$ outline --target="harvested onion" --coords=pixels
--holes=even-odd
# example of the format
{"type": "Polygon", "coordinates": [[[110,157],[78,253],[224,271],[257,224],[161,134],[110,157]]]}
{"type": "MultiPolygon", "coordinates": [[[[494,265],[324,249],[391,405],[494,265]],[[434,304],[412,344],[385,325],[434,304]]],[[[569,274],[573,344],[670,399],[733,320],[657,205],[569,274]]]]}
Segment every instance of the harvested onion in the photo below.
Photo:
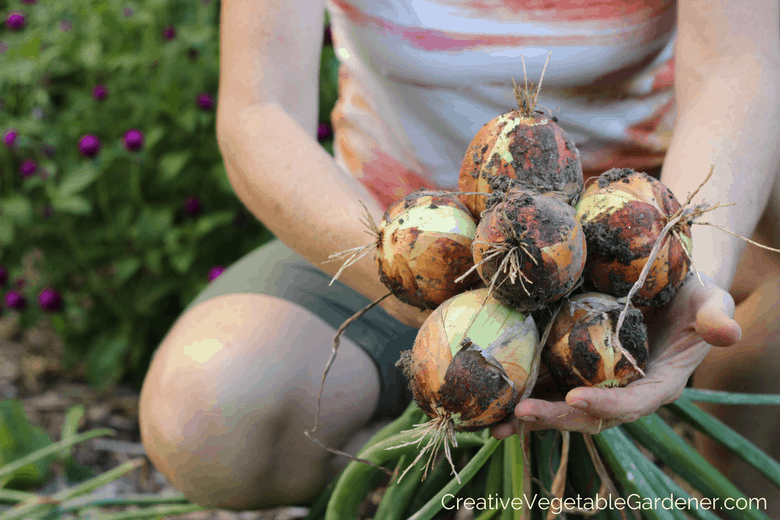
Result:
{"type": "Polygon", "coordinates": [[[476,270],[495,296],[505,304],[527,312],[539,310],[549,303],[558,299],[572,289],[579,279],[584,269],[586,257],[586,244],[584,234],[571,206],[557,199],[521,191],[512,191],[505,201],[495,206],[483,218],[477,228],[472,248],[476,270]]]}
{"type": "MultiPolygon", "coordinates": [[[[577,217],[584,229],[588,247],[588,258],[585,270],[585,278],[597,291],[619,297],[626,296],[637,281],[663,228],[680,208],[680,204],[669,189],[659,181],[645,174],[629,169],[613,169],[604,173],[583,193],[576,206],[577,217]]],[[[690,256],[692,245],[690,225],[682,219],[663,240],[658,254],[642,287],[632,301],[637,305],[662,306],[668,302],[684,281],[691,265],[690,256]]]]}
{"type": "Polygon", "coordinates": [[[456,445],[454,431],[476,431],[499,423],[509,415],[524,391],[528,380],[535,348],[540,340],[533,318],[504,305],[488,294],[488,289],[479,289],[463,293],[446,301],[429,316],[421,327],[411,351],[404,351],[398,363],[408,380],[416,403],[432,420],[416,427],[419,443],[427,435],[430,439],[407,471],[426,453],[430,452],[424,477],[439,448],[443,443],[445,455],[457,476],[450,452],[450,444],[456,445]]]}
{"type": "MultiPolygon", "coordinates": [[[[555,118],[548,118],[535,108],[539,90],[534,93],[514,87],[519,109],[501,114],[484,125],[474,137],[465,154],[459,175],[459,191],[464,192],[491,193],[495,191],[506,192],[513,188],[554,194],[569,204],[583,188],[583,176],[579,152],[574,143],[557,123],[555,118]]],[[[461,195],[461,199],[476,218],[489,206],[488,197],[481,195],[461,195]]]]}
{"type": "Polygon", "coordinates": [[[399,300],[422,309],[433,309],[449,298],[467,289],[478,280],[478,275],[470,275],[459,282],[455,282],[474,265],[470,247],[476,230],[476,224],[469,212],[456,197],[437,192],[418,191],[392,204],[377,229],[376,257],[381,281],[388,287],[399,300]]]}
{"type": "MultiPolygon", "coordinates": [[[[586,293],[566,300],[552,325],[542,356],[543,361],[550,371],[557,386],[564,394],[578,386],[605,387],[622,387],[640,378],[641,374],[624,354],[615,337],[616,324],[623,307],[612,296],[596,293],[586,293]]],[[[641,311],[630,306],[618,335],[620,344],[633,358],[639,368],[644,369],[649,355],[646,329],[641,311]]]]}
{"type": "Polygon", "coordinates": [[[412,351],[406,351],[399,364],[404,368],[416,401],[422,410],[432,418],[443,417],[449,418],[457,431],[474,431],[496,424],[506,417],[525,388],[534,348],[540,339],[533,318],[502,304],[488,293],[487,288],[466,292],[447,300],[428,317],[419,331],[412,351]]]}

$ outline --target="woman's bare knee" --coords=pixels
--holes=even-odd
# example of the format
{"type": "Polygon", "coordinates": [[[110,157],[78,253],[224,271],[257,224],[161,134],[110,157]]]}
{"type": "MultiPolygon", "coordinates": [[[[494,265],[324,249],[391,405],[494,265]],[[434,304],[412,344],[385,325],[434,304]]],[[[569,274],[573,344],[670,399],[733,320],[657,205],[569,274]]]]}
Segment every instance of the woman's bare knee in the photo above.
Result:
{"type": "MultiPolygon", "coordinates": [[[[194,501],[203,505],[239,509],[258,508],[310,499],[329,475],[330,456],[304,436],[303,431],[312,426],[321,374],[331,350],[333,329],[319,318],[297,305],[265,295],[229,294],[201,303],[179,318],[155,354],[141,392],[140,415],[142,439],[152,462],[174,485],[194,501]]],[[[346,442],[370,417],[378,399],[379,379],[371,358],[352,342],[343,337],[337,360],[330,372],[323,397],[323,417],[318,430],[320,438],[336,445],[346,442]]]]}

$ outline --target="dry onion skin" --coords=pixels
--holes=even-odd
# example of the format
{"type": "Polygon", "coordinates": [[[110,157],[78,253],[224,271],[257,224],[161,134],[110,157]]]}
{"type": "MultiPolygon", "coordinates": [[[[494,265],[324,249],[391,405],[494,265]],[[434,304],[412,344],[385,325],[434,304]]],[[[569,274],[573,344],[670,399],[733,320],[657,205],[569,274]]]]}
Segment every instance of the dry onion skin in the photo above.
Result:
{"type": "Polygon", "coordinates": [[[472,248],[476,270],[495,297],[504,303],[524,312],[537,311],[568,293],[579,280],[585,266],[587,251],[585,236],[572,207],[557,199],[521,191],[511,191],[505,200],[492,208],[479,223],[472,248]]]}
{"type": "MultiPolygon", "coordinates": [[[[511,188],[525,189],[539,193],[555,193],[568,203],[583,189],[583,176],[579,152],[573,142],[556,122],[555,118],[550,119],[539,111],[512,110],[491,120],[480,129],[469,146],[462,162],[459,178],[459,191],[464,192],[491,193],[495,191],[507,192],[511,188]]],[[[461,199],[476,218],[489,206],[488,197],[481,195],[461,195],[461,199]]]]}
{"type": "MultiPolygon", "coordinates": [[[[615,329],[623,306],[612,296],[596,293],[586,293],[566,300],[551,328],[541,359],[552,375],[557,387],[564,395],[574,388],[581,386],[608,388],[625,386],[631,382],[641,378],[641,374],[623,354],[615,339],[615,329]]],[[[644,370],[649,355],[647,334],[642,314],[638,309],[630,307],[622,325],[619,336],[620,343],[634,358],[638,367],[644,370]]]]}
{"type": "Polygon", "coordinates": [[[456,197],[433,191],[418,191],[391,204],[378,228],[376,256],[380,279],[399,300],[424,310],[433,309],[449,298],[466,290],[478,280],[478,275],[470,275],[460,282],[455,282],[473,266],[471,246],[476,229],[476,223],[470,213],[456,197]]]}
{"type": "Polygon", "coordinates": [[[466,292],[447,300],[428,317],[421,327],[411,351],[404,351],[398,364],[403,370],[408,380],[416,402],[428,416],[440,422],[451,423],[456,431],[476,431],[501,422],[512,410],[525,389],[535,348],[539,341],[538,331],[532,317],[504,305],[488,294],[487,288],[466,292]]]}
{"type": "MultiPolygon", "coordinates": [[[[588,258],[585,270],[585,278],[597,291],[619,297],[627,296],[646,264],[651,251],[663,228],[680,208],[679,202],[666,186],[649,175],[629,169],[613,169],[604,173],[581,196],[576,206],[577,217],[584,230],[588,247],[588,258]]],[[[692,240],[690,226],[685,220],[680,220],[664,238],[657,256],[642,287],[631,302],[639,306],[661,306],[666,304],[685,280],[691,265],[692,240]]]]}

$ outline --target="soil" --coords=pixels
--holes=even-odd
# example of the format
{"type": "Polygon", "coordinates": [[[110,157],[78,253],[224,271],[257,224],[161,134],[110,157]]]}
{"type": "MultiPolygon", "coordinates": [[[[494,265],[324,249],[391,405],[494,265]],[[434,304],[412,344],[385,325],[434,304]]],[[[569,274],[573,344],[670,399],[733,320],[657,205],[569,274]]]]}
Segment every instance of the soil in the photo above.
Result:
{"type": "MultiPolygon", "coordinates": [[[[91,468],[96,476],[132,459],[144,458],[146,466],[93,492],[95,498],[119,498],[128,494],[156,494],[161,496],[181,494],[150,463],[141,444],[138,417],[139,394],[135,389],[123,386],[99,392],[89,387],[78,372],[66,373],[63,368],[63,346],[56,334],[46,324],[26,331],[20,330],[17,316],[7,313],[0,317],[0,398],[20,400],[31,422],[43,428],[53,441],[60,441],[66,410],[81,403],[86,412],[79,427],[79,432],[108,427],[116,431],[116,436],[98,438],[75,445],[72,453],[77,464],[91,468]]],[[[166,517],[181,520],[290,520],[304,517],[309,510],[299,507],[284,507],[260,512],[235,512],[223,510],[211,510],[166,517]]],[[[42,495],[50,495],[73,484],[67,484],[63,467],[56,463],[51,466],[49,478],[41,486],[26,491],[42,495]]],[[[132,506],[103,509],[114,512],[132,510],[132,506]]],[[[0,504],[0,513],[11,508],[10,504],[0,504]]]]}

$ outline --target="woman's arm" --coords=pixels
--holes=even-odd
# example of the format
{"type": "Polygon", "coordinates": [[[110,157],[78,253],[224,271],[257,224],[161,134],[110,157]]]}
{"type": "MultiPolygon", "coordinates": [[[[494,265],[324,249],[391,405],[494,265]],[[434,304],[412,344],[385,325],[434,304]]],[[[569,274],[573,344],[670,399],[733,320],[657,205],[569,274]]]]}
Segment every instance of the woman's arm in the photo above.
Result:
{"type": "MultiPolygon", "coordinates": [[[[676,70],[677,122],[672,142],[663,166],[662,179],[682,202],[704,180],[712,163],[715,167],[712,177],[695,202],[705,199],[708,203],[735,202],[734,206],[717,209],[700,219],[718,225],[743,236],[750,237],[767,204],[780,164],[780,37],[780,10],[777,0],[680,0],[679,4],[676,70]]],[[[746,242],[708,226],[693,226],[694,264],[699,271],[708,274],[721,288],[729,289],[746,242]]]]}
{"type": "MultiPolygon", "coordinates": [[[[289,247],[332,276],[340,266],[339,262],[324,263],[330,254],[364,245],[372,241],[359,218],[365,213],[361,201],[378,222],[384,211],[366,189],[349,174],[340,169],[316,140],[319,61],[322,42],[324,8],[321,2],[285,0],[225,0],[222,5],[220,91],[217,119],[217,135],[229,178],[240,200],[262,223],[289,247]]],[[[389,292],[379,280],[373,256],[369,255],[343,272],[339,279],[372,300],[389,292]]],[[[418,327],[426,314],[391,297],[381,304],[385,309],[406,324],[418,327]]]]}
{"type": "MultiPolygon", "coordinates": [[[[776,145],[780,139],[780,98],[776,86],[780,80],[780,12],[776,0],[680,0],[676,74],[678,117],[672,144],[664,163],[662,179],[682,202],[699,186],[715,163],[714,175],[701,193],[710,203],[737,202],[736,206],[717,209],[703,219],[749,237],[766,205],[780,161],[776,145]]],[[[680,396],[690,375],[705,357],[711,345],[732,346],[740,339],[740,327],[733,321],[734,301],[725,291],[731,283],[744,243],[724,232],[696,225],[693,237],[695,266],[703,275],[703,286],[696,277],[688,280],[666,307],[648,321],[651,357],[645,377],[623,388],[605,389],[582,387],[571,390],[563,403],[531,399],[523,401],[515,408],[515,416],[526,421],[528,430],[555,428],[593,433],[645,416],[680,396]]],[[[516,421],[496,426],[492,433],[501,439],[518,429],[516,421]]]]}

